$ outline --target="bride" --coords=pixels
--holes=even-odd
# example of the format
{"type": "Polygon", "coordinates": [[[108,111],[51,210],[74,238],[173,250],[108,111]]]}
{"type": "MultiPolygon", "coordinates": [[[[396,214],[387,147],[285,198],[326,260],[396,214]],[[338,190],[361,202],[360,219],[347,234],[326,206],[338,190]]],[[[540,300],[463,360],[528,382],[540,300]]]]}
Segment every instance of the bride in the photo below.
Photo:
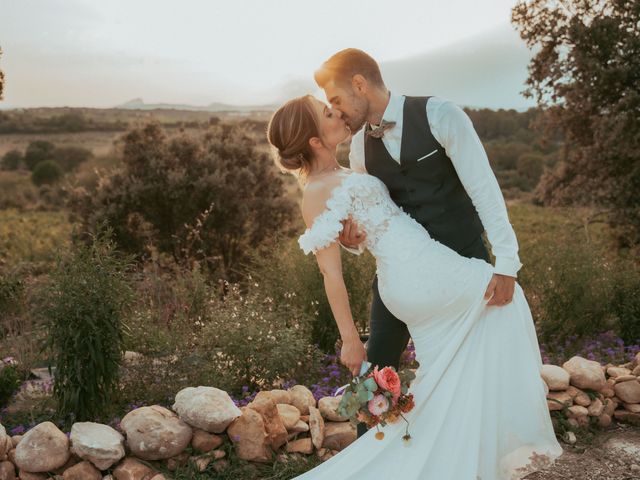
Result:
{"type": "Polygon", "coordinates": [[[420,366],[409,391],[414,394],[415,408],[405,415],[411,426],[411,441],[403,442],[404,422],[386,425],[384,440],[375,440],[373,428],[335,456],[296,479],[510,480],[518,479],[552,464],[563,452],[556,439],[547,406],[544,382],[540,376],[542,363],[532,317],[522,290],[517,284],[512,303],[501,307],[488,307],[484,295],[493,273],[493,267],[483,260],[464,257],[430,237],[426,230],[391,200],[386,185],[376,177],[342,168],[336,160],[336,147],[351,135],[340,113],[310,95],[289,101],[274,113],[267,130],[268,140],[277,152],[276,162],[281,168],[296,175],[304,185],[302,211],[307,228],[298,242],[305,253],[314,252],[323,277],[326,293],[343,342],[341,361],[356,375],[366,354],[353,320],[342,274],[338,237],[343,226],[341,222],[349,217],[365,228],[365,247],[375,256],[380,295],[390,312],[407,324],[420,366]]]}

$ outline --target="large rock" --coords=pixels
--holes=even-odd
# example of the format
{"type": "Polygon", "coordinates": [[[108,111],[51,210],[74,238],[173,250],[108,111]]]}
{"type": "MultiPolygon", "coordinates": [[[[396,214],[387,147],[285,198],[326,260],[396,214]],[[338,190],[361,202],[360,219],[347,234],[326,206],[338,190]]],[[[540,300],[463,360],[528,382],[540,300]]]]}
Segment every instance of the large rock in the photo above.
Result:
{"type": "Polygon", "coordinates": [[[191,442],[192,447],[202,452],[208,452],[217,448],[223,443],[223,438],[217,435],[209,433],[199,429],[195,429],[191,442]]]}
{"type": "Polygon", "coordinates": [[[632,404],[635,403],[640,403],[640,383],[636,380],[632,380],[614,384],[614,390],[617,397],[624,402],[632,404]]]}
{"type": "Polygon", "coordinates": [[[291,398],[291,393],[285,390],[278,389],[274,389],[269,391],[273,399],[276,404],[291,404],[292,399],[291,398]]]}
{"type": "Polygon", "coordinates": [[[13,447],[13,443],[11,438],[6,432],[4,426],[0,423],[0,458],[4,457],[9,450],[13,447]]]}
{"type": "Polygon", "coordinates": [[[113,477],[117,480],[149,480],[156,475],[156,472],[148,466],[133,458],[127,456],[113,471],[113,477]]]}
{"type": "Polygon", "coordinates": [[[263,462],[271,462],[271,453],[268,447],[269,441],[261,414],[250,408],[244,407],[241,410],[241,416],[232,422],[227,429],[227,433],[230,439],[234,444],[236,452],[239,458],[250,461],[263,462]]]}
{"type": "Polygon", "coordinates": [[[324,397],[319,400],[318,405],[320,412],[324,418],[330,421],[339,422],[348,420],[347,418],[340,415],[336,411],[340,402],[342,398],[342,394],[334,397],[330,396],[324,397]]]}
{"type": "Polygon", "coordinates": [[[288,390],[291,395],[291,404],[295,406],[300,411],[302,415],[309,415],[309,406],[316,407],[316,402],[312,392],[306,387],[302,385],[295,385],[288,390]]]}
{"type": "Polygon", "coordinates": [[[21,471],[33,473],[45,472],[54,470],[64,465],[70,457],[69,444],[69,440],[66,435],[62,432],[51,422],[43,422],[33,428],[26,433],[16,448],[15,455],[15,463],[21,471]]]}
{"type": "Polygon", "coordinates": [[[598,398],[597,398],[593,400],[593,402],[589,405],[588,410],[589,417],[590,416],[599,417],[604,411],[604,403],[598,398]]]}
{"type": "Polygon", "coordinates": [[[569,387],[570,379],[570,375],[568,371],[559,366],[548,364],[542,365],[541,375],[548,387],[550,391],[561,391],[565,390],[569,387]]]}
{"type": "Polygon", "coordinates": [[[102,475],[100,471],[91,463],[87,461],[82,462],[78,463],[65,470],[62,476],[64,480],[102,480],[102,475]]]}
{"type": "Polygon", "coordinates": [[[581,406],[588,407],[591,403],[591,399],[587,393],[580,389],[572,385],[566,391],[566,393],[570,394],[573,399],[573,403],[581,406]]]}
{"type": "Polygon", "coordinates": [[[279,403],[276,407],[286,429],[290,430],[295,427],[295,426],[300,419],[300,411],[295,407],[289,404],[279,403]]]}
{"type": "Polygon", "coordinates": [[[0,464],[0,480],[16,480],[16,472],[13,463],[6,461],[2,461],[0,464]]]}
{"type": "Polygon", "coordinates": [[[287,442],[287,430],[278,412],[278,410],[271,396],[267,395],[257,395],[253,401],[246,406],[261,414],[270,443],[273,449],[276,450],[287,442]]]}
{"type": "Polygon", "coordinates": [[[622,376],[631,374],[632,372],[630,369],[622,367],[617,367],[613,366],[607,368],[607,374],[611,377],[616,378],[622,376]]]}
{"type": "Polygon", "coordinates": [[[71,444],[71,452],[81,458],[89,461],[100,470],[106,470],[119,461],[125,456],[124,442],[124,437],[114,429],[109,426],[97,423],[89,422],[78,422],[72,425],[70,436],[71,444]]]}
{"type": "Polygon", "coordinates": [[[156,460],[167,459],[180,453],[188,446],[192,436],[192,429],[174,413],[163,407],[155,405],[150,407],[142,407],[128,413],[122,420],[120,424],[127,438],[127,444],[135,456],[144,460],[156,460]]]}
{"type": "Polygon", "coordinates": [[[286,449],[287,453],[298,453],[309,454],[313,453],[313,446],[311,438],[302,438],[288,443],[286,449]]]}
{"type": "Polygon", "coordinates": [[[312,406],[309,407],[310,411],[309,420],[310,432],[313,445],[318,449],[322,448],[324,439],[324,421],[319,409],[312,406]]]}
{"type": "Polygon", "coordinates": [[[354,441],[356,440],[357,436],[356,428],[349,422],[326,422],[324,430],[324,440],[322,446],[332,450],[341,450],[345,448],[354,441]]]}
{"type": "Polygon", "coordinates": [[[561,366],[570,374],[570,383],[578,388],[587,389],[598,391],[604,388],[606,384],[606,379],[599,362],[588,360],[579,356],[575,356],[561,366]]]}
{"type": "Polygon", "coordinates": [[[573,403],[573,399],[571,395],[565,391],[566,392],[551,392],[546,396],[547,400],[547,405],[550,411],[562,410],[564,406],[571,406],[573,403]]]}
{"type": "Polygon", "coordinates": [[[181,419],[192,426],[213,433],[222,433],[232,421],[242,415],[240,410],[225,391],[212,387],[200,386],[198,387],[188,387],[182,390],[176,395],[173,410],[177,412],[181,419]]]}

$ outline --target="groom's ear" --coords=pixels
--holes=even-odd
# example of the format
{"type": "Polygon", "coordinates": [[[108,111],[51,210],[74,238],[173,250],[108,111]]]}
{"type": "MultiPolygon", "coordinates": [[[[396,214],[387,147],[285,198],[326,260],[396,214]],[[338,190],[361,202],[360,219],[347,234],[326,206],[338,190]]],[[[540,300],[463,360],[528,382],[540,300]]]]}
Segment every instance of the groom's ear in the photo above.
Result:
{"type": "Polygon", "coordinates": [[[368,87],[368,83],[365,77],[361,74],[357,74],[352,77],[351,85],[354,91],[363,95],[367,93],[368,87]]]}

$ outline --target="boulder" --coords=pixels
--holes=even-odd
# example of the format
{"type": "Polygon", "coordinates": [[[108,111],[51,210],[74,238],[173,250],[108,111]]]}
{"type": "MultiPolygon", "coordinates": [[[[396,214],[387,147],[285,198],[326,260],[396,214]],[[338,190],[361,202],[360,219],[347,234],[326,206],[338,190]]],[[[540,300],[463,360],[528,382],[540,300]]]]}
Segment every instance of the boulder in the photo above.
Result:
{"type": "Polygon", "coordinates": [[[314,446],[311,438],[302,438],[288,443],[286,449],[287,453],[298,453],[309,454],[313,453],[314,446]]]}
{"type": "Polygon", "coordinates": [[[345,448],[354,441],[357,439],[357,432],[355,426],[350,423],[352,422],[326,422],[324,430],[324,439],[322,447],[333,450],[341,450],[345,448]]]}
{"type": "Polygon", "coordinates": [[[15,466],[9,461],[2,461],[0,464],[0,480],[16,480],[16,473],[15,466]]]}
{"type": "Polygon", "coordinates": [[[257,395],[253,401],[246,406],[256,411],[262,416],[269,442],[274,450],[276,450],[287,442],[287,430],[278,412],[278,410],[271,396],[267,395],[257,395]]]}
{"type": "Polygon", "coordinates": [[[541,371],[541,375],[543,379],[548,386],[550,391],[561,391],[565,390],[569,387],[570,375],[568,371],[559,366],[548,364],[543,364],[541,371]]]}
{"type": "Polygon", "coordinates": [[[291,394],[289,391],[279,389],[275,389],[269,391],[273,399],[276,404],[291,404],[292,401],[291,394]]]}
{"type": "Polygon", "coordinates": [[[191,442],[192,447],[202,452],[208,452],[217,448],[223,443],[223,438],[217,435],[209,433],[199,429],[195,429],[193,435],[191,442]]]}
{"type": "Polygon", "coordinates": [[[81,458],[89,461],[100,470],[106,470],[125,457],[124,438],[119,432],[107,425],[91,422],[78,422],[73,424],[70,435],[71,447],[71,452],[81,458]]]}
{"type": "Polygon", "coordinates": [[[151,480],[152,477],[156,475],[155,471],[146,465],[136,459],[131,457],[126,457],[113,471],[113,476],[115,480],[151,480]]]}
{"type": "Polygon", "coordinates": [[[312,442],[317,449],[322,448],[324,439],[324,421],[319,409],[312,406],[309,407],[310,412],[309,417],[310,415],[309,424],[312,442]]]}
{"type": "Polygon", "coordinates": [[[595,361],[588,360],[579,356],[575,356],[561,366],[570,373],[570,383],[578,388],[587,389],[598,391],[604,388],[606,383],[605,376],[599,363],[595,361]]]}
{"type": "Polygon", "coordinates": [[[614,378],[622,376],[631,374],[631,370],[627,368],[619,367],[611,366],[613,367],[608,367],[606,371],[608,376],[614,378]]]}
{"type": "Polygon", "coordinates": [[[300,419],[300,411],[295,407],[289,404],[279,403],[276,407],[284,425],[287,430],[290,430],[295,427],[295,426],[300,419]]]}
{"type": "Polygon", "coordinates": [[[291,395],[291,404],[295,406],[300,411],[302,415],[309,415],[309,406],[316,406],[316,402],[315,398],[310,390],[306,387],[302,385],[295,385],[288,390],[291,395]]]}
{"type": "Polygon", "coordinates": [[[269,441],[262,417],[259,413],[250,408],[241,407],[241,416],[235,419],[227,429],[227,433],[230,439],[233,443],[238,457],[244,460],[260,462],[266,463],[271,461],[271,453],[269,447],[269,441]]]}
{"type": "Polygon", "coordinates": [[[629,381],[614,384],[614,390],[616,395],[622,402],[632,404],[636,403],[640,403],[640,383],[637,380],[629,381]]]}
{"type": "Polygon", "coordinates": [[[593,402],[589,405],[588,410],[588,415],[590,416],[599,417],[604,411],[604,403],[598,398],[597,398],[593,400],[593,402]]]}
{"type": "Polygon", "coordinates": [[[333,396],[329,396],[321,398],[318,403],[318,408],[320,412],[325,419],[329,421],[339,422],[348,420],[348,418],[342,416],[337,413],[337,409],[340,402],[342,398],[342,394],[334,397],[333,396]]]}
{"type": "Polygon", "coordinates": [[[189,445],[192,435],[192,429],[173,412],[161,406],[156,405],[149,407],[142,407],[128,413],[122,420],[120,425],[126,436],[127,444],[133,454],[137,457],[144,460],[156,460],[167,459],[180,453],[189,445]]]}
{"type": "Polygon", "coordinates": [[[198,387],[188,387],[182,390],[176,395],[174,404],[172,408],[179,415],[182,420],[192,426],[211,433],[223,433],[229,424],[241,415],[240,410],[225,391],[212,387],[200,386],[198,387]]]}
{"type": "Polygon", "coordinates": [[[6,433],[4,426],[0,423],[0,458],[4,457],[13,446],[12,438],[6,433]]]}
{"type": "Polygon", "coordinates": [[[76,464],[65,470],[62,476],[64,480],[102,480],[102,475],[100,471],[90,462],[86,460],[76,464]]]}
{"type": "Polygon", "coordinates": [[[58,468],[64,465],[69,460],[70,454],[68,437],[51,422],[43,422],[34,427],[25,434],[15,450],[15,464],[21,471],[32,473],[47,472],[58,468]]]}

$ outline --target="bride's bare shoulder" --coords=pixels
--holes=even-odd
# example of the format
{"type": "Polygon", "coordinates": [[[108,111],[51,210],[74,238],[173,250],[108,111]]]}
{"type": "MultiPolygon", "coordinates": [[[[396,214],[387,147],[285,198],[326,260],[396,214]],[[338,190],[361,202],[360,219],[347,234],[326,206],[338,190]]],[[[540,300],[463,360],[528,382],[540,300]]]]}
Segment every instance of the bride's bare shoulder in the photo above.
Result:
{"type": "Polygon", "coordinates": [[[308,227],[312,224],[315,217],[324,211],[327,202],[333,189],[340,184],[341,179],[336,175],[310,181],[305,186],[303,192],[301,209],[305,223],[308,227]]]}

